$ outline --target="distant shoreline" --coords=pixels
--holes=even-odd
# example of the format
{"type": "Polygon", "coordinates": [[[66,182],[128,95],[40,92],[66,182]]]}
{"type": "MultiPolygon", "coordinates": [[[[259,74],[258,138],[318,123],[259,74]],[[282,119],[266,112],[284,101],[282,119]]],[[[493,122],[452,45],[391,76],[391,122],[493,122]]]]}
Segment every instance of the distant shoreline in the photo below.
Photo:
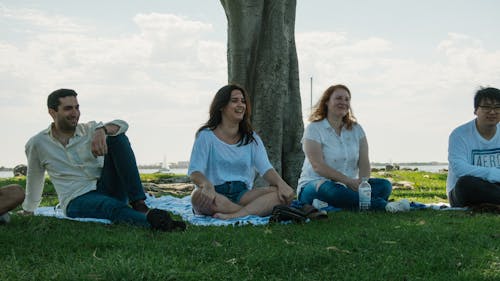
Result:
{"type": "MultiPolygon", "coordinates": [[[[391,163],[387,162],[375,162],[369,163],[373,166],[399,165],[400,166],[439,166],[448,165],[448,163],[446,162],[439,162],[434,161],[430,162],[395,162],[391,163]]],[[[139,165],[138,166],[139,169],[158,169],[162,167],[162,166],[158,164],[148,165],[141,165],[143,164],[139,165]]],[[[170,165],[170,168],[179,168],[181,169],[186,168],[187,170],[187,166],[183,165],[170,165]]],[[[0,171],[13,171],[13,168],[5,167],[0,167],[0,171]]]]}

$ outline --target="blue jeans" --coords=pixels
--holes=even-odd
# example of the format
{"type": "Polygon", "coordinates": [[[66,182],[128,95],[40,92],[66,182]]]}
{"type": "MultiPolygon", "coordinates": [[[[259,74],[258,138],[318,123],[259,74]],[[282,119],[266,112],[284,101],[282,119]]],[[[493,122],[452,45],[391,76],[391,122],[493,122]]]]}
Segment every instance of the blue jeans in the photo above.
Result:
{"type": "Polygon", "coordinates": [[[227,182],[223,184],[214,186],[216,192],[223,195],[232,201],[233,203],[238,204],[245,193],[249,191],[247,188],[245,183],[240,181],[234,181],[230,182],[227,182]]]}
{"type": "MultiPolygon", "coordinates": [[[[321,181],[313,181],[304,185],[299,195],[299,200],[303,203],[312,204],[313,200],[316,199],[326,202],[331,206],[338,208],[355,210],[359,208],[359,194],[348,187],[335,181],[325,180],[317,189],[317,185],[321,181]]],[[[392,190],[392,185],[388,180],[379,178],[370,178],[368,182],[371,186],[372,190],[371,195],[371,208],[375,210],[384,210],[392,190]]]]}
{"type": "Polygon", "coordinates": [[[108,152],[105,156],[104,163],[100,178],[97,182],[96,190],[84,194],[76,198],[72,199],[66,209],[66,213],[68,217],[94,218],[108,219],[115,223],[126,223],[146,227],[150,227],[145,214],[136,211],[130,207],[127,203],[145,199],[145,193],[140,179],[135,157],[128,139],[124,134],[114,136],[108,136],[106,141],[108,148],[108,152]]]}

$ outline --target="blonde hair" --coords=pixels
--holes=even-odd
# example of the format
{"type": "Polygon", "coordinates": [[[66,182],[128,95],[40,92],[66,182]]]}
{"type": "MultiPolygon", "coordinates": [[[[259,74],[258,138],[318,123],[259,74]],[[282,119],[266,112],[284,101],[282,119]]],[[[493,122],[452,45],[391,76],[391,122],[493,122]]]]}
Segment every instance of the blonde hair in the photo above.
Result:
{"type": "MultiPolygon", "coordinates": [[[[329,87],[325,90],[320,99],[314,107],[312,112],[308,119],[309,121],[313,122],[317,122],[322,120],[327,117],[328,109],[326,105],[334,91],[340,89],[346,90],[351,98],[351,92],[346,86],[341,84],[337,84],[329,87]]],[[[351,130],[353,125],[357,122],[356,118],[354,116],[350,105],[349,108],[348,113],[344,116],[342,120],[347,128],[345,129],[351,130]]]]}

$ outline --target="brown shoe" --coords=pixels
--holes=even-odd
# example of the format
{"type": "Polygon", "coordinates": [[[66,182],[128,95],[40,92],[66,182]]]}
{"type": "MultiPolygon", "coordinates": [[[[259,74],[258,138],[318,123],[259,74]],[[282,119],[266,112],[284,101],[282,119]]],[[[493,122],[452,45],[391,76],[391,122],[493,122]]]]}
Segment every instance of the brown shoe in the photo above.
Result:
{"type": "Polygon", "coordinates": [[[130,204],[133,209],[139,212],[146,214],[149,210],[149,209],[145,203],[144,200],[139,200],[135,201],[130,203],[130,204]]]}

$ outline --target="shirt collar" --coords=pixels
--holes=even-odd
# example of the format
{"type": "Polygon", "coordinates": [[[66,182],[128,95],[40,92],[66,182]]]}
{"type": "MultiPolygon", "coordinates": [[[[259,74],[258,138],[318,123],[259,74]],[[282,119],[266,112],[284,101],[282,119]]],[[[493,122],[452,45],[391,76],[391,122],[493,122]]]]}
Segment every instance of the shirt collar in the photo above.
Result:
{"type": "MultiPolygon", "coordinates": [[[[78,124],[75,130],[73,137],[78,136],[83,136],[84,134],[82,126],[79,125],[81,124],[78,124]]],[[[51,130],[54,123],[52,122],[44,132],[46,134],[52,136],[52,130],[51,130]]]]}
{"type": "Polygon", "coordinates": [[[332,126],[331,126],[326,117],[325,118],[321,120],[321,125],[323,128],[333,130],[332,126]]]}

